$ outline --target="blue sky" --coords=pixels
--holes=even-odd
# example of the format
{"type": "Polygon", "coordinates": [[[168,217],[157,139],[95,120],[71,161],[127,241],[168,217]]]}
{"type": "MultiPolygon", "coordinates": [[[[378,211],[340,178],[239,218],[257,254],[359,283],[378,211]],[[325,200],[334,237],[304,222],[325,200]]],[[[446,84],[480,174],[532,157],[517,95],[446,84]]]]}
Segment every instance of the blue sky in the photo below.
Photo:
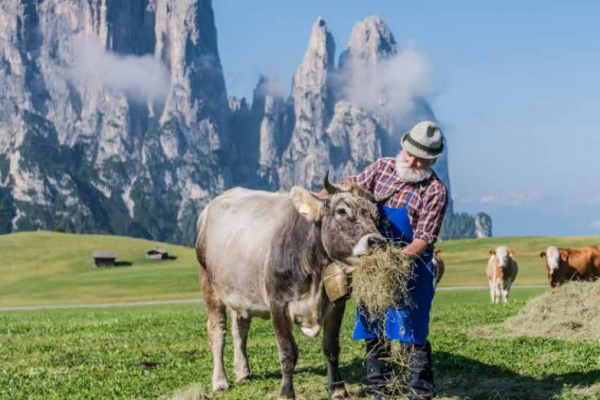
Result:
{"type": "Polygon", "coordinates": [[[229,94],[250,97],[260,73],[278,79],[288,93],[293,74],[304,56],[312,24],[319,15],[323,16],[335,38],[338,54],[344,50],[354,24],[370,15],[377,15],[385,20],[401,47],[411,40],[415,48],[433,66],[431,81],[437,94],[431,99],[432,107],[448,138],[450,175],[456,210],[470,212],[485,211],[493,217],[495,236],[540,236],[600,234],[600,23],[600,1],[512,1],[493,2],[471,1],[391,1],[305,0],[301,1],[249,0],[213,0],[220,49],[229,94]]]}

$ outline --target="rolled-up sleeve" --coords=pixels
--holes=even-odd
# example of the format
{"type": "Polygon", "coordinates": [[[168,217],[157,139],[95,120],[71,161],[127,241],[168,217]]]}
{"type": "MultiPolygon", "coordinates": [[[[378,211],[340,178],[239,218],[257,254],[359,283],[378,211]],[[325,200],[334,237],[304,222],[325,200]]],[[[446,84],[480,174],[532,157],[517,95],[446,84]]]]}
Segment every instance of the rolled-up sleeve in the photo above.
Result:
{"type": "Polygon", "coordinates": [[[438,181],[428,188],[423,197],[423,203],[419,213],[419,218],[415,232],[414,238],[419,238],[432,245],[437,241],[438,235],[447,209],[448,203],[447,191],[442,182],[438,181]]]}
{"type": "Polygon", "coordinates": [[[363,189],[372,193],[374,193],[376,178],[380,170],[381,158],[371,164],[361,173],[357,175],[349,177],[348,180],[353,183],[357,185],[363,189]]]}

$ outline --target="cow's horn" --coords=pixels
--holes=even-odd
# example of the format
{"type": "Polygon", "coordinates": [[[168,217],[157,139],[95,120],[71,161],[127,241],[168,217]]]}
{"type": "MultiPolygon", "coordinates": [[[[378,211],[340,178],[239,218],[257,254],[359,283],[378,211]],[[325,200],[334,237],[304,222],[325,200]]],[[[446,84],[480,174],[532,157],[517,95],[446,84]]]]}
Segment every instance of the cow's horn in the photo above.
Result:
{"type": "Polygon", "coordinates": [[[324,187],[327,191],[329,195],[332,195],[337,193],[340,192],[340,189],[329,181],[329,171],[328,169],[325,173],[323,180],[323,185],[324,187]]]}

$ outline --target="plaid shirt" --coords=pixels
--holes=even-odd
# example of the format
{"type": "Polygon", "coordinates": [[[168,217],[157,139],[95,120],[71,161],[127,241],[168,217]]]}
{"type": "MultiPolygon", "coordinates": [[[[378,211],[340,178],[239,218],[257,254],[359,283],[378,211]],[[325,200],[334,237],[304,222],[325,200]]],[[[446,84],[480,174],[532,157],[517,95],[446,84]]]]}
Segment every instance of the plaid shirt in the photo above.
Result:
{"type": "Polygon", "coordinates": [[[424,181],[413,183],[404,182],[397,176],[395,168],[396,164],[395,158],[381,158],[370,165],[360,174],[349,178],[349,180],[378,197],[384,197],[395,189],[399,189],[397,193],[387,200],[383,205],[388,207],[403,208],[413,188],[417,187],[407,207],[411,226],[414,232],[414,237],[424,240],[431,246],[436,242],[448,204],[447,189],[438,177],[434,174],[424,181]]]}

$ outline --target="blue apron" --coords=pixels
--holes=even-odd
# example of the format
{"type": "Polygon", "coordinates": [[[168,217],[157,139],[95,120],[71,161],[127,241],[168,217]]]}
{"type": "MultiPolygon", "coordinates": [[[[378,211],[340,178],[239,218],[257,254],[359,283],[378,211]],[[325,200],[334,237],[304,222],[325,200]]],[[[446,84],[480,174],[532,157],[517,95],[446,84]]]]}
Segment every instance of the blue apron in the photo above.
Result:
{"type": "MultiPolygon", "coordinates": [[[[385,335],[388,340],[394,340],[421,345],[425,345],[429,328],[429,316],[435,291],[434,284],[433,252],[427,251],[413,264],[414,276],[407,283],[410,300],[410,304],[399,304],[395,307],[387,308],[385,321],[378,320],[369,321],[368,312],[363,306],[358,305],[355,318],[354,340],[379,338],[385,335]]],[[[410,223],[407,207],[417,186],[414,187],[403,208],[395,208],[379,205],[380,219],[379,229],[384,236],[393,241],[395,246],[403,247],[413,241],[413,230],[410,223]]]]}

